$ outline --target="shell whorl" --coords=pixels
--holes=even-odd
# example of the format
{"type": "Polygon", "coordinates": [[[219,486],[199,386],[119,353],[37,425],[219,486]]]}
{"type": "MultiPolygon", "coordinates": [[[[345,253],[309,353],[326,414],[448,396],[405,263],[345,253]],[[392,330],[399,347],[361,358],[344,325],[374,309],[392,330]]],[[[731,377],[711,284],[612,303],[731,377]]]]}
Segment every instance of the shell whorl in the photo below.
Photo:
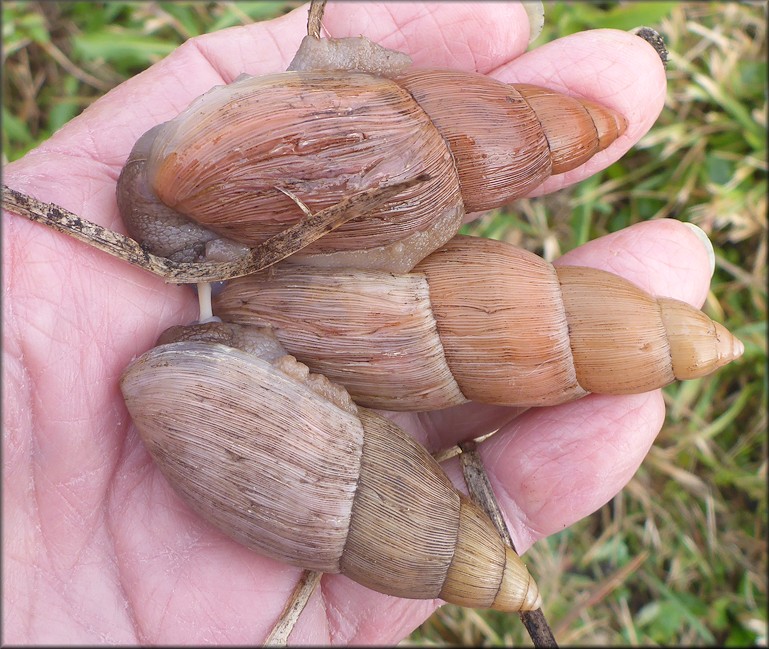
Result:
{"type": "Polygon", "coordinates": [[[496,240],[457,236],[420,263],[413,271],[427,275],[433,314],[448,362],[463,394],[473,400],[504,405],[554,405],[592,392],[615,395],[641,393],[665,386],[675,380],[703,376],[742,355],[743,345],[731,334],[700,311],[681,301],[653,297],[627,280],[611,273],[591,268],[562,266],[555,268],[533,254],[496,240]]]}
{"type": "Polygon", "coordinates": [[[677,379],[687,379],[700,378],[738,358],[744,353],[744,345],[721,324],[711,320],[703,313],[693,310],[688,304],[669,298],[657,298],[670,344],[673,373],[677,379]]]}
{"type": "Polygon", "coordinates": [[[353,512],[355,517],[343,561],[343,572],[357,581],[374,589],[404,597],[441,598],[456,604],[479,608],[496,608],[509,611],[532,610],[541,606],[539,591],[518,555],[504,544],[488,518],[477,505],[456,491],[438,465],[423,448],[391,422],[364,408],[360,414],[365,430],[361,481],[353,512]],[[370,570],[371,563],[384,568],[380,571],[370,570]],[[413,584],[413,576],[419,572],[418,584],[413,584]]]}
{"type": "Polygon", "coordinates": [[[607,272],[590,268],[562,266],[556,269],[562,289],[571,336],[571,346],[580,385],[589,391],[607,394],[628,394],[649,391],[666,385],[674,381],[704,376],[741,356],[744,350],[742,343],[723,327],[692,306],[678,300],[651,296],[627,280],[607,272]]]}
{"type": "Polygon", "coordinates": [[[286,348],[332,380],[346,385],[359,397],[365,395],[365,406],[390,409],[394,395],[405,392],[420,410],[431,410],[466,401],[454,378],[445,356],[432,310],[429,285],[423,274],[394,275],[372,271],[315,269],[292,265],[278,265],[272,271],[230,281],[214,300],[216,312],[227,321],[243,323],[262,321],[270,323],[286,348]]]}
{"type": "Polygon", "coordinates": [[[147,352],[128,367],[120,382],[129,412],[150,453],[171,484],[194,510],[235,540],[266,555],[308,568],[330,572],[339,572],[339,558],[347,538],[353,498],[358,480],[363,431],[357,416],[340,409],[254,355],[220,344],[195,341],[166,344],[147,352]],[[276,489],[269,486],[285,484],[287,472],[303,489],[276,489]],[[285,433],[295,430],[297,418],[302,418],[301,436],[285,433]],[[331,418],[335,423],[332,431],[327,424],[331,418]]]}
{"type": "Polygon", "coordinates": [[[617,112],[597,104],[528,84],[505,84],[482,75],[448,70],[414,70],[400,74],[396,80],[411,93],[449,144],[456,161],[460,185],[467,212],[475,212],[499,207],[530,192],[550,176],[575,168],[617,139],[627,129],[627,120],[617,112]]]}

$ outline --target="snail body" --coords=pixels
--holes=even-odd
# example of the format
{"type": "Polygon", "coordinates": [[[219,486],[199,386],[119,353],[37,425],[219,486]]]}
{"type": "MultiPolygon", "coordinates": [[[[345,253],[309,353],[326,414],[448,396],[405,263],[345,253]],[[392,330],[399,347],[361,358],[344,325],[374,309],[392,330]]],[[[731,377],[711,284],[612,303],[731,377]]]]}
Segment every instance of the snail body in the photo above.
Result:
{"type": "Polygon", "coordinates": [[[400,597],[441,598],[461,605],[513,611],[539,608],[539,591],[516,553],[504,545],[490,520],[471,500],[459,493],[429,454],[397,426],[373,412],[356,406],[345,391],[286,355],[275,338],[254,328],[213,323],[169,330],[157,346],[132,363],[124,372],[120,386],[136,427],[164,475],[194,509],[235,540],[263,554],[302,568],[346,575],[372,589],[400,597]]]}
{"type": "Polygon", "coordinates": [[[271,324],[287,350],[312,369],[345,386],[356,401],[364,406],[396,410],[428,410],[452,406],[469,400],[508,406],[545,406],[566,402],[592,392],[607,394],[639,393],[659,388],[675,380],[702,377],[741,355],[743,345],[725,329],[695,308],[676,300],[651,296],[628,281],[604,271],[578,267],[554,267],[537,256],[500,241],[459,235],[439,248],[405,275],[348,269],[330,270],[290,265],[231,281],[215,299],[214,313],[230,322],[271,324]]]}
{"type": "MultiPolygon", "coordinates": [[[[315,213],[356,192],[425,175],[429,179],[403,191],[361,219],[355,219],[310,245],[302,254],[302,262],[318,266],[348,266],[405,272],[457,232],[464,214],[498,207],[530,192],[551,175],[571,170],[614,141],[627,128],[624,118],[608,108],[530,85],[508,85],[478,74],[446,70],[417,70],[402,61],[384,67],[373,63],[371,48],[384,57],[394,54],[363,39],[339,39],[360,55],[344,62],[319,60],[316,53],[290,71],[259,77],[242,76],[230,85],[216,87],[196,100],[177,117],[150,130],[135,144],[118,182],[118,204],[129,232],[149,251],[176,261],[231,260],[302,218],[304,207],[315,213]]],[[[334,47],[339,41],[304,39],[315,48],[334,47]]]]}

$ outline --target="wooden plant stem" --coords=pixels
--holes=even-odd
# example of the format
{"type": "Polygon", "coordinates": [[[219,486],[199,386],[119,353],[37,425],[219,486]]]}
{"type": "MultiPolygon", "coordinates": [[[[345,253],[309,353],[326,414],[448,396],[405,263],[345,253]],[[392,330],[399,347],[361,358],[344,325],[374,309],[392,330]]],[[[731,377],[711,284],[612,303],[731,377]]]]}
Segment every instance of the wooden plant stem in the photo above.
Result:
{"type": "Polygon", "coordinates": [[[321,22],[327,0],[311,0],[310,7],[308,13],[308,22],[307,31],[309,36],[319,39],[320,37],[321,22]]]}
{"type": "Polygon", "coordinates": [[[289,636],[311,596],[319,584],[323,573],[309,570],[304,570],[296,586],[277,621],[265,641],[263,646],[286,646],[289,636]]]}
{"type": "Polygon", "coordinates": [[[87,220],[53,203],[44,203],[28,195],[3,185],[2,199],[3,209],[49,227],[61,233],[66,234],[86,244],[158,275],[166,277],[173,274],[175,264],[166,259],[146,252],[139,243],[132,239],[87,220]]]}
{"type": "MultiPolygon", "coordinates": [[[[469,441],[458,444],[462,452],[459,456],[465,480],[471,497],[484,509],[491,519],[505,543],[515,550],[514,544],[497,502],[486,472],[474,441],[469,441]]],[[[519,615],[530,636],[535,647],[558,647],[557,643],[541,609],[531,611],[520,612],[519,615]]]]}
{"type": "Polygon", "coordinates": [[[162,277],[169,283],[194,283],[226,280],[258,272],[294,254],[345,223],[374,209],[405,189],[429,179],[427,173],[408,180],[371,188],[344,198],[334,205],[301,220],[253,248],[243,259],[235,262],[211,263],[180,263],[149,253],[137,241],[87,220],[55,204],[43,202],[3,185],[3,207],[9,211],[52,228],[111,255],[162,277]]]}

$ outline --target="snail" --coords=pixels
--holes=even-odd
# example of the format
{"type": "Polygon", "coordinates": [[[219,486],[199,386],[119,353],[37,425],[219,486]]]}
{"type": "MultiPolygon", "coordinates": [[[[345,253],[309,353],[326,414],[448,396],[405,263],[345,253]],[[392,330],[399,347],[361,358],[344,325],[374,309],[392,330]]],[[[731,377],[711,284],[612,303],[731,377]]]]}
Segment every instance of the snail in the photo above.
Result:
{"type": "Polygon", "coordinates": [[[503,543],[491,521],[473,501],[458,492],[429,453],[393,423],[371,411],[356,406],[344,390],[287,355],[269,329],[214,322],[170,329],[162,334],[157,346],[130,364],[121,377],[121,388],[135,425],[163,474],[193,508],[232,538],[262,554],[296,566],[329,573],[342,573],[369,588],[402,598],[439,598],[461,605],[510,611],[533,610],[541,606],[539,591],[518,555],[503,543]]]}
{"type": "Polygon", "coordinates": [[[249,250],[304,217],[339,203],[347,195],[424,177],[369,212],[319,239],[293,258],[317,266],[345,266],[407,273],[418,261],[456,234],[465,214],[498,207],[530,192],[551,175],[574,169],[618,138],[626,130],[626,118],[609,108],[532,85],[507,85],[479,74],[456,71],[411,69],[408,57],[373,44],[365,38],[319,39],[307,36],[288,71],[260,77],[242,75],[232,83],[211,89],[175,118],[149,130],[136,143],[120,175],[117,189],[118,205],[129,233],[149,252],[178,262],[233,261],[247,256],[249,250]]]}
{"type": "Polygon", "coordinates": [[[270,323],[286,349],[310,368],[345,386],[358,404],[391,410],[429,410],[453,406],[468,400],[501,405],[530,406],[555,405],[593,392],[607,394],[639,393],[662,387],[675,380],[701,377],[742,355],[743,345],[722,326],[682,301],[649,295],[630,282],[608,272],[587,268],[563,266],[556,268],[534,254],[500,241],[458,235],[419,263],[411,273],[398,275],[355,269],[319,269],[297,265],[277,266],[269,271],[232,280],[214,300],[214,313],[228,321],[270,323]]]}

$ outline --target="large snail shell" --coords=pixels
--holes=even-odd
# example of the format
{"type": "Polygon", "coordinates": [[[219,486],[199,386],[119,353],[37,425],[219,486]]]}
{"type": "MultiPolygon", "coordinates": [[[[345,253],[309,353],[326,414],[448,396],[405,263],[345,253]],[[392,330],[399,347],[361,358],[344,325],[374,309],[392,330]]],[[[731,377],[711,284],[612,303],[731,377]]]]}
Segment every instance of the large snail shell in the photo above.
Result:
{"type": "Polygon", "coordinates": [[[616,275],[588,268],[554,267],[533,254],[496,240],[457,236],[418,264],[411,274],[401,275],[349,270],[317,270],[296,266],[233,280],[215,300],[215,313],[231,322],[270,322],[284,346],[302,362],[346,387],[358,404],[394,410],[425,410],[450,406],[469,400],[502,405],[531,406],[554,405],[594,392],[609,394],[643,393],[676,380],[703,376],[742,355],[742,344],[720,325],[684,302],[653,297],[616,275]]]}
{"type": "Polygon", "coordinates": [[[540,606],[539,591],[518,556],[502,543],[489,518],[471,501],[457,492],[433,458],[407,434],[374,412],[359,409],[324,378],[311,374],[290,356],[280,355],[275,342],[260,342],[249,332],[244,348],[264,354],[269,361],[228,345],[244,343],[240,327],[216,324],[196,326],[192,333],[172,334],[181,341],[164,344],[144,354],[127,368],[120,383],[134,423],[165,476],[194,509],[234,539],[263,554],[296,566],[332,573],[342,573],[375,590],[406,598],[442,598],[461,605],[516,611],[540,606]]]}
{"type": "Polygon", "coordinates": [[[464,213],[499,206],[531,191],[549,176],[575,167],[616,139],[626,129],[625,119],[609,109],[532,86],[515,87],[472,73],[431,70],[404,71],[391,79],[353,70],[315,71],[300,70],[260,77],[244,77],[201,96],[176,118],[157,127],[137,143],[118,182],[118,202],[129,232],[150,251],[182,261],[205,256],[206,243],[216,236],[253,247],[304,216],[294,196],[315,213],[356,192],[429,174],[430,179],[406,190],[363,218],[355,219],[310,245],[302,254],[311,265],[360,267],[403,273],[457,232],[464,213]],[[195,234],[182,233],[183,243],[168,255],[169,235],[162,231],[170,210],[174,229],[179,229],[178,218],[193,220],[195,234]],[[156,198],[159,205],[157,215],[150,207],[156,198]]]}

